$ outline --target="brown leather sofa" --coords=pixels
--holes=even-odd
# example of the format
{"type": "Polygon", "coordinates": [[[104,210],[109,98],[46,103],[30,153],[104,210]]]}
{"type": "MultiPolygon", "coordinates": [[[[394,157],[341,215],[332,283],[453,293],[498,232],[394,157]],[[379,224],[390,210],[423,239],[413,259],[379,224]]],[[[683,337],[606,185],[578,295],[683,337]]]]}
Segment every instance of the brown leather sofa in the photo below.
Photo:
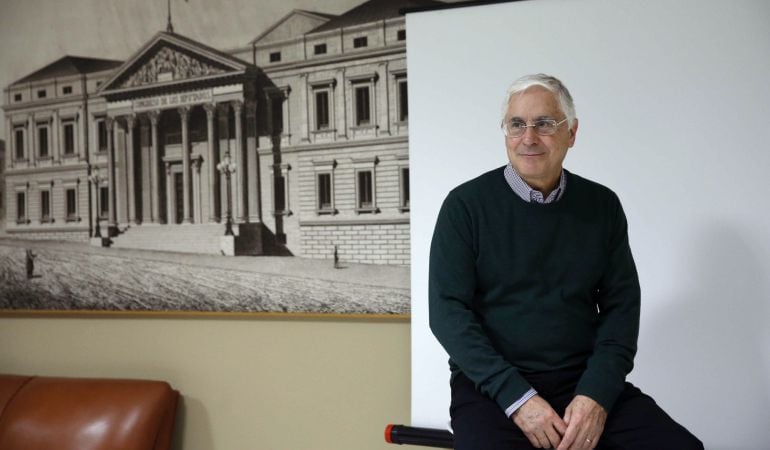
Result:
{"type": "Polygon", "coordinates": [[[8,375],[0,375],[0,450],[169,450],[171,444],[179,394],[165,382],[146,380],[66,378],[8,375]]]}

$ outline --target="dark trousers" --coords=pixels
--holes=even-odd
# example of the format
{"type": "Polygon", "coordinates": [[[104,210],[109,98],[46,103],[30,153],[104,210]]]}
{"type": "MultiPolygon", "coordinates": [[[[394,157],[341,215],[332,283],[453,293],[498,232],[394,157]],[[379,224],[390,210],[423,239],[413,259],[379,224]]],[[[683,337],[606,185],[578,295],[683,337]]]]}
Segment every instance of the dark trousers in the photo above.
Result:
{"type": "MultiPolygon", "coordinates": [[[[652,399],[630,383],[626,385],[609,414],[596,449],[607,450],[703,450],[703,444],[687,430],[672,419],[652,399]]],[[[521,431],[493,400],[479,392],[466,376],[459,374],[452,382],[452,398],[450,410],[455,441],[455,450],[529,450],[534,449],[521,431]]],[[[524,376],[536,391],[548,401],[561,418],[574,395],[574,390],[584,369],[580,368],[527,375],[524,376]]]]}

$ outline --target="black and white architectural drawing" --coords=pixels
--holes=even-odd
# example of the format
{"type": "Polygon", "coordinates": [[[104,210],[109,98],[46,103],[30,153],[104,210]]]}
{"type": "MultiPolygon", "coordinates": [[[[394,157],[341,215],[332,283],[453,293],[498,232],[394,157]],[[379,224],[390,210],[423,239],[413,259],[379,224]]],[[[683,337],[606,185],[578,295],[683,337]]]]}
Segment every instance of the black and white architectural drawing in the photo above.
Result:
{"type": "Polygon", "coordinates": [[[66,55],[5,87],[3,103],[7,139],[3,188],[4,233],[8,238],[89,242],[115,249],[143,249],[216,255],[287,255],[307,259],[408,268],[410,256],[409,236],[408,81],[406,69],[406,27],[400,8],[439,3],[431,0],[413,1],[369,0],[339,16],[295,9],[239,48],[223,51],[174,32],[171,22],[124,61],[66,55]]]}

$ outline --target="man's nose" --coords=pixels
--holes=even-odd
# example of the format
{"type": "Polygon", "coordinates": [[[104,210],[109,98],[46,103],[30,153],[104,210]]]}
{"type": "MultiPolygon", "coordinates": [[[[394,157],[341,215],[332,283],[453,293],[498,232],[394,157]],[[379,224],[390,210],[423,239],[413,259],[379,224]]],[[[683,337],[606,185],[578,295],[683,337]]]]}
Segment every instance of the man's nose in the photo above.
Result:
{"type": "Polygon", "coordinates": [[[534,127],[526,127],[523,137],[523,143],[528,146],[535,145],[539,142],[539,136],[536,132],[534,127]]]}

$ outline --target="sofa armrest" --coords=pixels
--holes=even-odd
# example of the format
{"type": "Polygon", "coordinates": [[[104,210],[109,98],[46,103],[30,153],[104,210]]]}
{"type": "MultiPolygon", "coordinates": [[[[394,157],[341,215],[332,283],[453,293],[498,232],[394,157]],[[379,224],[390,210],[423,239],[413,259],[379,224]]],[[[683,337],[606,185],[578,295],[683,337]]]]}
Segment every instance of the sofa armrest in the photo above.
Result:
{"type": "Polygon", "coordinates": [[[0,376],[0,449],[39,450],[55,448],[61,450],[109,450],[113,449],[138,450],[168,450],[171,445],[178,395],[166,382],[146,380],[0,376]],[[4,396],[8,397],[4,408],[2,408],[4,396]],[[7,395],[15,386],[17,390],[13,394],[7,395]]]}

